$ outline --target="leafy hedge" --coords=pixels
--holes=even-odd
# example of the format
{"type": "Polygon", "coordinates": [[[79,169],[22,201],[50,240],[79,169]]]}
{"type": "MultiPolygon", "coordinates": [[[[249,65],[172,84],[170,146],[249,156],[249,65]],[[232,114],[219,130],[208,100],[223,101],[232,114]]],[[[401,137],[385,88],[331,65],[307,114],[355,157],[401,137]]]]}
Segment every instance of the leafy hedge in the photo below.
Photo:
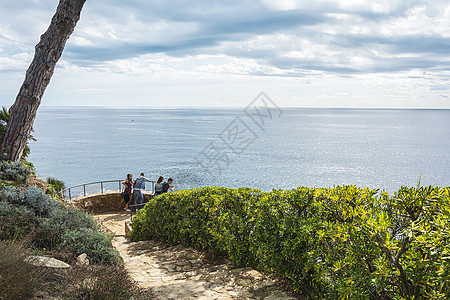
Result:
{"type": "Polygon", "coordinates": [[[210,187],[167,193],[153,199],[137,215],[133,222],[132,240],[158,239],[204,249],[218,255],[227,255],[239,265],[253,267],[263,271],[274,273],[287,280],[294,289],[313,298],[342,299],[410,299],[414,298],[447,299],[450,295],[450,188],[428,187],[407,188],[403,187],[391,196],[384,192],[353,186],[338,186],[318,189],[302,187],[290,191],[276,190],[269,192],[245,188],[237,189],[210,187]]]}

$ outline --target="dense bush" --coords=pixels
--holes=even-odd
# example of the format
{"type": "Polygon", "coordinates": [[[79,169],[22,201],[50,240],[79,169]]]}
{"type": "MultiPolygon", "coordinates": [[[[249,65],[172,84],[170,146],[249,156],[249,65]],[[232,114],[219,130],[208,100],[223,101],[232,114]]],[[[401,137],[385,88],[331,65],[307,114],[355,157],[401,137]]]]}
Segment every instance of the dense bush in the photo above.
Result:
{"type": "Polygon", "coordinates": [[[61,203],[51,198],[39,189],[35,188],[21,189],[10,187],[4,187],[0,192],[0,239],[9,239],[27,237],[35,248],[45,248],[49,250],[55,249],[72,252],[72,259],[82,253],[86,253],[92,262],[107,263],[114,263],[116,260],[114,251],[111,245],[111,239],[99,231],[99,227],[92,216],[75,208],[65,206],[61,203]]]}
{"type": "Polygon", "coordinates": [[[36,229],[34,241],[36,245],[42,248],[44,247],[48,249],[62,248],[58,246],[62,243],[62,236],[68,231],[74,230],[89,229],[99,231],[99,228],[96,222],[92,216],[75,208],[61,205],[56,209],[52,210],[48,218],[40,218],[40,227],[36,229]]]}
{"type": "Polygon", "coordinates": [[[32,187],[27,189],[20,189],[12,187],[5,187],[0,191],[0,195],[3,201],[5,201],[17,206],[22,206],[30,208],[34,212],[36,216],[41,217],[48,217],[51,212],[57,209],[63,205],[43,193],[41,189],[32,187]]]}
{"type": "Polygon", "coordinates": [[[165,194],[154,198],[137,215],[133,222],[132,238],[136,240],[147,239],[158,239],[206,249],[215,254],[226,254],[238,264],[274,273],[286,279],[294,289],[315,298],[389,299],[448,298],[450,293],[450,189],[434,187],[402,188],[392,196],[369,189],[362,189],[355,186],[338,186],[325,189],[300,188],[289,191],[274,190],[268,193],[252,189],[204,188],[165,194]]]}
{"type": "Polygon", "coordinates": [[[1,162],[0,163],[0,178],[8,180],[12,180],[21,183],[25,183],[26,179],[29,177],[33,170],[26,166],[21,162],[9,162],[3,161],[1,162]]]}
{"type": "Polygon", "coordinates": [[[55,178],[51,177],[48,177],[47,180],[46,180],[49,186],[46,192],[47,194],[54,198],[62,199],[63,194],[62,196],[61,192],[65,187],[64,182],[55,178]]]}
{"type": "Polygon", "coordinates": [[[61,237],[62,243],[58,246],[62,249],[67,248],[72,249],[76,256],[85,253],[86,253],[90,261],[97,263],[110,263],[115,261],[116,253],[111,246],[111,238],[100,232],[89,228],[83,228],[76,230],[66,230],[61,237]]]}
{"type": "Polygon", "coordinates": [[[316,268],[318,278],[323,279],[323,283],[334,286],[333,295],[384,299],[419,298],[446,299],[450,294],[450,275],[449,271],[450,261],[450,237],[449,233],[450,217],[449,189],[434,187],[402,188],[391,197],[384,193],[379,196],[375,196],[375,191],[363,190],[353,187],[335,187],[337,188],[321,190],[317,195],[315,205],[319,207],[316,224],[319,235],[314,249],[311,253],[314,260],[321,261],[321,264],[311,262],[316,268]]]}
{"type": "Polygon", "coordinates": [[[27,238],[32,238],[33,235],[40,223],[37,217],[29,209],[22,207],[15,206],[8,202],[0,201],[0,240],[23,240],[27,238]]]}

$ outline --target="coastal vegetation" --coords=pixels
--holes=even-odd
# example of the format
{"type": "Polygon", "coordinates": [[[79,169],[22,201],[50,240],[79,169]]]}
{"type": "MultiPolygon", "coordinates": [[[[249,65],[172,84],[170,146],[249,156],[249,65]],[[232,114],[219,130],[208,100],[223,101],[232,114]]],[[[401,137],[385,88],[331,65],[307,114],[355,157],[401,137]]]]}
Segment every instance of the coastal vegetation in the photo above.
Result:
{"type": "Polygon", "coordinates": [[[137,240],[155,239],[204,249],[215,255],[226,255],[239,266],[250,266],[262,271],[274,274],[286,281],[295,291],[316,299],[449,299],[450,292],[450,188],[424,187],[419,185],[415,187],[402,187],[391,196],[378,190],[353,186],[337,186],[330,188],[312,188],[300,187],[294,190],[265,192],[256,189],[242,188],[238,189],[210,187],[168,193],[154,198],[133,219],[132,239],[137,240]]]}
{"type": "Polygon", "coordinates": [[[7,162],[3,161],[1,162],[0,163],[0,177],[4,180],[9,180],[20,183],[24,184],[32,172],[32,169],[31,169],[27,166],[21,162],[7,162]]]}
{"type": "MultiPolygon", "coordinates": [[[[117,253],[112,247],[111,242],[112,236],[103,233],[92,215],[73,207],[66,206],[61,202],[52,198],[39,188],[26,186],[27,177],[34,172],[28,169],[28,165],[21,162],[2,162],[0,174],[2,181],[0,188],[0,299],[30,299],[37,295],[62,299],[147,299],[151,297],[148,291],[141,290],[128,276],[117,253]],[[27,259],[31,255],[40,255],[59,259],[74,266],[68,271],[63,272],[35,266],[27,259]],[[89,266],[76,266],[76,257],[85,252],[89,261],[89,266]]],[[[51,178],[49,182],[49,187],[58,188],[62,182],[51,178]]]]}
{"type": "Polygon", "coordinates": [[[61,199],[63,198],[62,191],[65,187],[65,186],[64,182],[53,177],[48,177],[46,181],[48,183],[48,187],[46,193],[47,194],[56,199],[61,199]]]}

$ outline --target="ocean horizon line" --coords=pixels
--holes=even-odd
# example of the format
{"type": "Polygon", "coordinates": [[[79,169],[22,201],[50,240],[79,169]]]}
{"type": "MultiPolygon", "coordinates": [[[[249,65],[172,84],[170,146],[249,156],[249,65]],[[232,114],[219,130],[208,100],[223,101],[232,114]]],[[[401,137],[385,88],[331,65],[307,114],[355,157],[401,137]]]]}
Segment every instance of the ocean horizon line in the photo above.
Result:
{"type": "MultiPolygon", "coordinates": [[[[183,109],[188,110],[209,110],[213,109],[226,110],[231,109],[236,110],[240,109],[244,109],[248,106],[178,106],[118,106],[80,105],[73,106],[57,105],[42,105],[38,108],[61,109],[110,109],[112,110],[117,109],[134,110],[138,109],[149,110],[179,110],[183,109]]],[[[279,108],[284,109],[314,109],[337,110],[450,110],[450,106],[449,108],[444,107],[440,108],[432,107],[332,107],[310,106],[279,106],[279,108]]]]}

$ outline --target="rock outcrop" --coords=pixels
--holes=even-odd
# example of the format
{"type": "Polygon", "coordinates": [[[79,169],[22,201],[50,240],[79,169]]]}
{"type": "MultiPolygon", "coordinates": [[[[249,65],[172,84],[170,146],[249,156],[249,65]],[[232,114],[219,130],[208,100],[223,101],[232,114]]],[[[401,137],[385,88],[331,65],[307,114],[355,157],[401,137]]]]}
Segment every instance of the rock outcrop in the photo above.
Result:
{"type": "Polygon", "coordinates": [[[29,176],[31,177],[27,178],[26,185],[28,186],[40,188],[44,193],[46,193],[48,189],[49,185],[46,181],[38,177],[33,176],[29,176]]]}
{"type": "MultiPolygon", "coordinates": [[[[74,198],[68,201],[68,203],[85,211],[94,212],[99,212],[112,211],[122,209],[126,206],[120,192],[116,191],[112,192],[108,192],[92,194],[86,196],[82,196],[74,198]]],[[[152,192],[145,191],[143,194],[146,202],[153,198],[152,192]]],[[[130,202],[134,203],[133,200],[130,202]]]]}

